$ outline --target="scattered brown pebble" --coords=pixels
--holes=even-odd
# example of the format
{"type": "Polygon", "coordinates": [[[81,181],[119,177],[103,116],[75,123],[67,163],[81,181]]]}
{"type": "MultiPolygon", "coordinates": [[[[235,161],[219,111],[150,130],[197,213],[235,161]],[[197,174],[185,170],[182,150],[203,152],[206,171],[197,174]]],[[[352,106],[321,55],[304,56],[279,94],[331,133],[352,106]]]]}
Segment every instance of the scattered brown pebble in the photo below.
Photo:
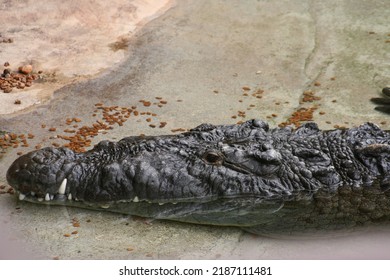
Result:
{"type": "Polygon", "coordinates": [[[42,145],[39,144],[35,146],[35,150],[36,149],[38,150],[42,148],[42,145]]]}
{"type": "Polygon", "coordinates": [[[56,256],[51,259],[55,260],[59,260],[61,258],[58,256],[56,256]]]}
{"type": "Polygon", "coordinates": [[[219,91],[217,90],[213,90],[214,93],[219,93],[219,91]]]}
{"type": "Polygon", "coordinates": [[[330,80],[335,81],[336,79],[336,77],[331,77],[330,80]]]}
{"type": "Polygon", "coordinates": [[[23,154],[23,152],[17,152],[18,157],[19,156],[23,154]]]}
{"type": "Polygon", "coordinates": [[[87,219],[86,222],[88,222],[88,223],[92,221],[89,219],[87,219]]]}
{"type": "Polygon", "coordinates": [[[302,102],[312,102],[317,100],[321,100],[321,98],[315,95],[316,94],[312,91],[308,90],[309,91],[304,91],[303,94],[302,102]]]}
{"type": "Polygon", "coordinates": [[[320,82],[316,82],[315,81],[314,86],[321,86],[321,83],[320,82]]]}
{"type": "Polygon", "coordinates": [[[78,234],[78,233],[77,229],[76,231],[71,232],[71,234],[76,235],[74,234],[78,234]]]}
{"type": "Polygon", "coordinates": [[[21,104],[21,100],[17,99],[14,101],[15,106],[16,105],[20,105],[21,104]]]}
{"type": "Polygon", "coordinates": [[[129,247],[125,250],[129,251],[133,251],[135,249],[131,247],[129,247]]]}
{"type": "Polygon", "coordinates": [[[163,100],[160,100],[160,103],[165,105],[166,103],[167,105],[167,101],[163,100]]]}
{"type": "Polygon", "coordinates": [[[45,124],[41,124],[42,129],[43,128],[46,128],[46,125],[45,124]]]}
{"type": "Polygon", "coordinates": [[[324,115],[326,113],[324,111],[320,111],[319,113],[320,115],[324,115]]]}
{"type": "Polygon", "coordinates": [[[5,62],[4,65],[4,67],[6,67],[10,66],[9,62],[5,62]]]}
{"type": "Polygon", "coordinates": [[[80,223],[78,222],[74,222],[72,223],[73,227],[80,227],[80,223]]]}
{"type": "Polygon", "coordinates": [[[31,73],[33,69],[32,65],[28,64],[26,65],[20,66],[19,68],[19,72],[23,74],[29,74],[31,73]]]}
{"type": "Polygon", "coordinates": [[[151,106],[151,102],[147,101],[143,101],[143,105],[146,107],[147,107],[151,106]]]}
{"type": "Polygon", "coordinates": [[[388,122],[385,121],[380,122],[381,125],[384,125],[388,122]]]}
{"type": "Polygon", "coordinates": [[[149,127],[154,128],[157,126],[153,124],[150,124],[149,127]]]}
{"type": "Polygon", "coordinates": [[[50,127],[48,131],[53,132],[57,131],[56,130],[56,128],[52,127],[51,128],[50,127]]]}
{"type": "Polygon", "coordinates": [[[67,233],[62,236],[66,237],[70,237],[72,235],[67,233]]]}
{"type": "Polygon", "coordinates": [[[243,86],[242,89],[246,91],[249,91],[250,89],[251,88],[247,86],[243,86]]]}
{"type": "Polygon", "coordinates": [[[7,191],[8,194],[13,195],[14,195],[15,192],[13,188],[9,188],[7,191]]]}
{"type": "Polygon", "coordinates": [[[28,139],[32,139],[36,136],[30,133],[28,133],[28,139]]]}
{"type": "Polygon", "coordinates": [[[153,120],[151,118],[147,118],[146,121],[147,122],[151,122],[153,120]]]}
{"type": "Polygon", "coordinates": [[[336,103],[338,101],[335,99],[331,101],[334,103],[336,103]]]}
{"type": "Polygon", "coordinates": [[[167,122],[160,122],[159,128],[162,128],[166,126],[167,122]]]}
{"type": "Polygon", "coordinates": [[[182,132],[186,131],[186,130],[182,128],[178,128],[177,129],[173,129],[170,131],[174,133],[177,132],[182,132]]]}

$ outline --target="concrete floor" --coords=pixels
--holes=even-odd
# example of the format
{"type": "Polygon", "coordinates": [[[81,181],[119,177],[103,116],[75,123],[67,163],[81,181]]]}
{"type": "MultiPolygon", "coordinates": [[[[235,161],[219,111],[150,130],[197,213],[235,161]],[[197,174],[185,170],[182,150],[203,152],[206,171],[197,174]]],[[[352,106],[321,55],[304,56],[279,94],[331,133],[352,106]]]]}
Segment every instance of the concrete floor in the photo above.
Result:
{"type": "MultiPolygon", "coordinates": [[[[107,134],[94,138],[94,143],[103,139],[113,140],[142,133],[151,135],[170,134],[172,129],[193,127],[205,122],[218,124],[236,122],[244,118],[232,119],[240,111],[246,111],[245,119],[260,118],[268,120],[272,127],[284,122],[300,108],[313,108],[313,118],[322,129],[331,129],[336,125],[349,127],[368,121],[379,123],[387,130],[390,126],[390,117],[374,111],[369,99],[378,95],[382,87],[389,85],[390,40],[387,14],[390,9],[390,1],[364,1],[338,0],[316,1],[265,0],[261,1],[180,1],[163,15],[146,25],[130,42],[128,57],[123,63],[93,79],[72,84],[57,90],[51,100],[24,113],[0,116],[0,130],[22,133],[33,133],[37,136],[29,142],[31,147],[38,143],[52,145],[51,133],[41,127],[42,122],[48,127],[66,128],[65,118],[78,117],[86,126],[94,123],[99,117],[93,115],[96,103],[122,107],[142,106],[139,100],[154,100],[159,96],[168,102],[163,107],[152,106],[142,109],[156,114],[151,123],[168,122],[164,128],[151,128],[143,116],[131,118],[122,126],[117,126],[107,134]],[[312,102],[301,102],[305,91],[311,91],[319,99],[312,102]],[[251,94],[264,89],[261,100],[251,94]],[[245,85],[250,91],[242,90],[245,85]]],[[[61,207],[45,207],[17,201],[13,196],[3,193],[0,197],[1,246],[9,247],[0,253],[1,258],[120,259],[373,259],[390,257],[390,236],[387,228],[347,234],[340,237],[278,239],[251,235],[234,228],[211,227],[160,221],[147,221],[121,215],[61,207]]],[[[9,150],[1,159],[0,183],[5,184],[5,172],[18,151],[28,152],[31,148],[9,150]]]]}

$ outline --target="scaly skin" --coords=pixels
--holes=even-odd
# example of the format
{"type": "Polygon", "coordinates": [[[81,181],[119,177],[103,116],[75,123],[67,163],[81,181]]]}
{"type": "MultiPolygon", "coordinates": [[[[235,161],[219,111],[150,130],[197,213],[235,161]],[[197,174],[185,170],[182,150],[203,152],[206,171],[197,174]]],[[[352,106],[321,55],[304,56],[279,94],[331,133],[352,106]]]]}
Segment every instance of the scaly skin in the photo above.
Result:
{"type": "Polygon", "coordinates": [[[389,165],[390,134],[369,123],[346,130],[320,131],[314,123],[305,124],[296,130],[289,128],[269,129],[268,124],[259,120],[251,120],[242,124],[217,126],[205,124],[180,135],[148,137],[127,137],[116,143],[103,141],[86,153],[78,154],[66,148],[45,148],[22,156],[15,161],[7,172],[7,180],[19,193],[19,198],[37,203],[66,205],[105,210],[154,218],[204,224],[236,226],[258,234],[278,233],[283,234],[315,230],[319,231],[340,229],[384,222],[390,218],[389,165]]]}

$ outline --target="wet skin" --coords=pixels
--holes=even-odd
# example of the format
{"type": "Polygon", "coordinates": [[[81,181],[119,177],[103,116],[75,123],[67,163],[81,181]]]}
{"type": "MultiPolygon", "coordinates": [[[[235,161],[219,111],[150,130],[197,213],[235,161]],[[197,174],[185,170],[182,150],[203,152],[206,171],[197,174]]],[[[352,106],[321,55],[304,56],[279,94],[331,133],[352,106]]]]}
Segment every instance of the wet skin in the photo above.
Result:
{"type": "Polygon", "coordinates": [[[320,131],[315,123],[306,124],[295,130],[288,128],[270,129],[267,123],[260,120],[251,120],[239,125],[219,125],[203,124],[183,134],[151,137],[127,137],[118,142],[103,141],[86,153],[77,153],[65,148],[46,148],[21,156],[10,167],[7,173],[8,183],[18,191],[19,199],[44,204],[56,204],[111,211],[154,218],[223,226],[237,226],[256,234],[290,234],[303,232],[336,230],[385,223],[390,216],[389,168],[390,134],[373,124],[368,123],[358,127],[345,130],[320,131]]]}

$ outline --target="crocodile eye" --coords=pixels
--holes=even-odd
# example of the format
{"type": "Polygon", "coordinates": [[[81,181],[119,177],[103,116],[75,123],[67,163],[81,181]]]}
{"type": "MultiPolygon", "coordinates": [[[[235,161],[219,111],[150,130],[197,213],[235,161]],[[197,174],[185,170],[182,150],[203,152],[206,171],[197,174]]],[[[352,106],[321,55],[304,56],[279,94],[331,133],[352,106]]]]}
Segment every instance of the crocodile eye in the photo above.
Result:
{"type": "Polygon", "coordinates": [[[214,151],[207,151],[203,156],[204,161],[208,162],[206,163],[217,165],[222,163],[223,162],[223,158],[222,155],[214,151]]]}

